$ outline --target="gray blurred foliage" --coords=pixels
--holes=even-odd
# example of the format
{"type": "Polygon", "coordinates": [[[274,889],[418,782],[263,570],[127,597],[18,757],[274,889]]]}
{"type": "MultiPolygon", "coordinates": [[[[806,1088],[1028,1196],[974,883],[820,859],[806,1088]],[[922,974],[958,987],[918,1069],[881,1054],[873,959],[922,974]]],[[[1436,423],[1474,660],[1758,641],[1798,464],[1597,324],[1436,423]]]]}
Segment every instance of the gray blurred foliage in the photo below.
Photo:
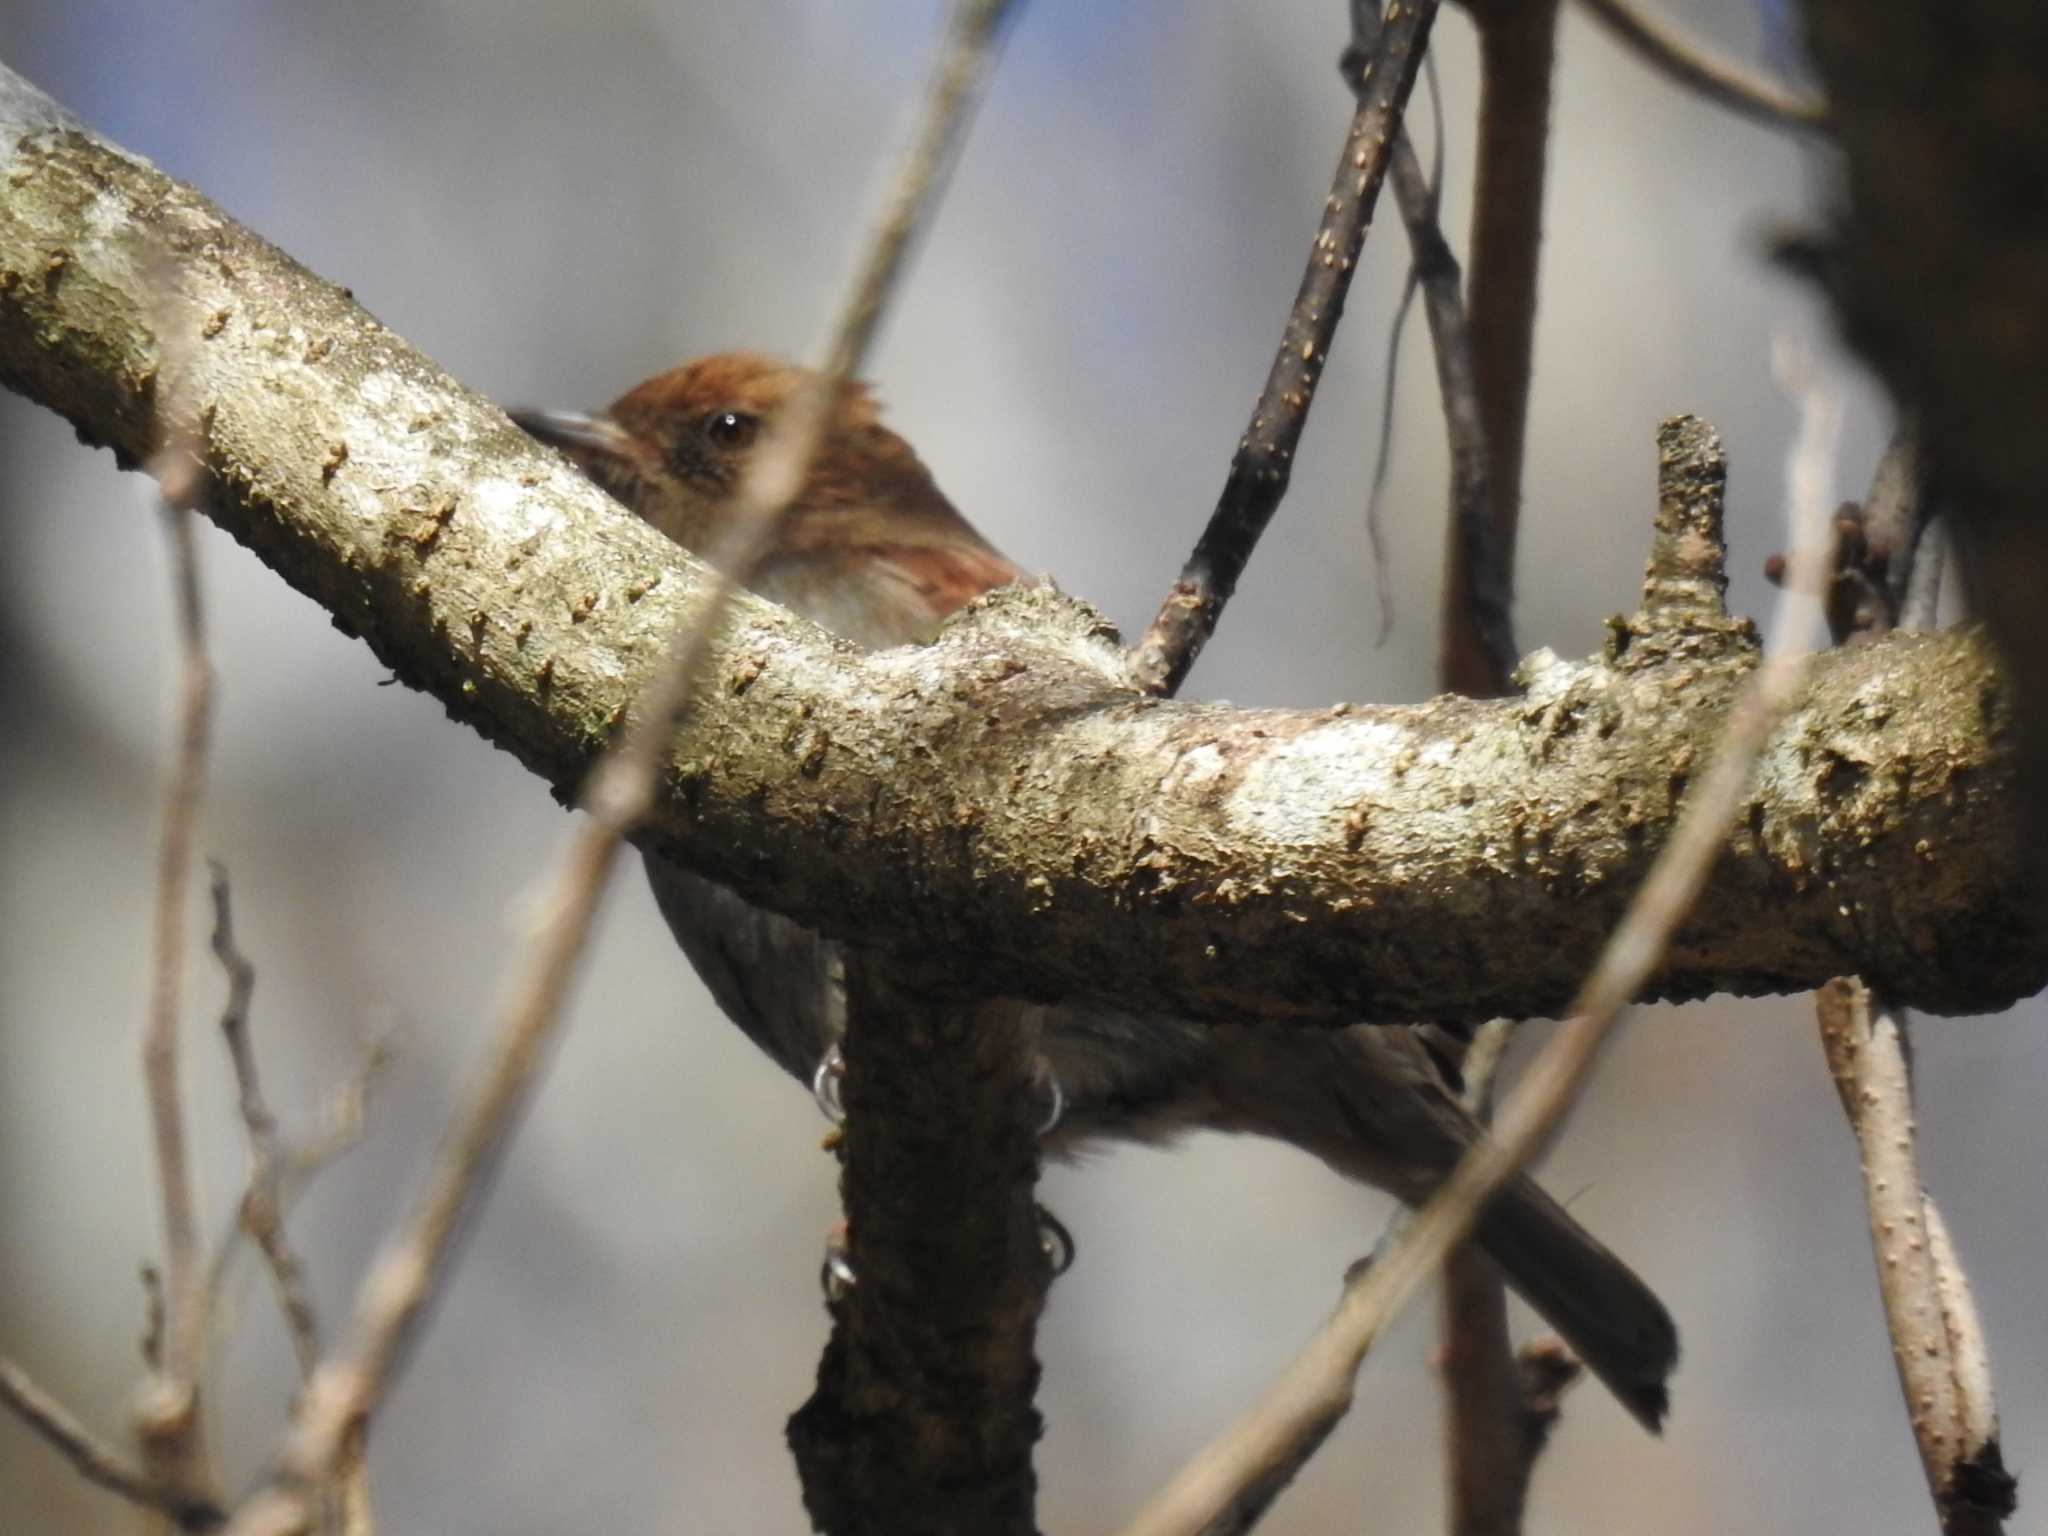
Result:
{"type": "MultiPolygon", "coordinates": [[[[681,356],[737,344],[804,351],[848,258],[848,235],[923,69],[936,3],[368,0],[333,6],[16,0],[0,11],[0,58],[362,299],[458,374],[507,400],[588,405],[681,356]]],[[[1204,517],[1278,332],[1347,111],[1335,69],[1343,7],[1214,0],[1043,0],[1026,14],[873,374],[949,493],[1009,552],[1140,627],[1204,517]]],[[[824,1330],[815,1274],[836,1198],[814,1107],[712,1012],[635,882],[620,881],[560,1058],[407,1379],[373,1435],[373,1477],[386,1526],[448,1533],[802,1528],[781,1421],[805,1397],[824,1330]]],[[[152,823],[166,728],[164,560],[147,489],[20,400],[0,402],[0,1343],[104,1428],[120,1425],[142,1312],[135,1265],[157,1246],[136,1055],[143,1004],[152,823]]],[[[1881,1330],[1852,1157],[1802,999],[1653,1011],[1631,1030],[1547,1171],[1550,1186],[1659,1285],[1687,1333],[1671,1431],[1653,1443],[1599,1393],[1578,1394],[1538,1475],[1532,1529],[1744,1530],[1897,1528],[1924,1500],[1881,1330]]],[[[330,1329],[460,1085],[563,817],[538,784],[403,689],[224,537],[205,529],[201,549],[224,692],[204,846],[231,866],[272,1105],[303,1127],[367,1030],[397,1018],[413,1041],[374,1110],[372,1139],[319,1185],[294,1221],[330,1329]]],[[[1647,538],[1657,419],[1682,408],[1715,421],[1730,447],[1735,606],[1761,610],[1792,420],[1767,371],[1773,331],[1825,335],[1812,298],[1758,260],[1766,231],[1811,216],[1821,180],[1797,147],[1674,94],[1572,16],[1566,19],[1517,615],[1523,643],[1582,653],[1632,596],[1647,538]]],[[[1384,1214],[1374,1200],[1283,1149],[1214,1140],[1050,1173],[1044,1191],[1081,1246],[1046,1318],[1042,1524],[1051,1531],[1105,1529],[1245,1400],[1320,1317],[1384,1214]]],[[[1423,347],[1404,358],[1388,534],[1397,622],[1379,651],[1361,518],[1389,305],[1405,260],[1391,217],[1377,230],[1289,500],[1188,692],[1258,703],[1415,698],[1429,691],[1445,462],[1423,347]]],[[[2021,1474],[2048,1410],[2034,1279],[2048,1261],[2037,1179],[2048,1135],[2029,1088],[2033,1008],[1922,1029],[1924,1163],[1980,1289],[2021,1474]]],[[[1426,1309],[1368,1365],[1358,1410],[1265,1527],[1276,1533],[1439,1524],[1426,1309]]],[[[253,1469],[288,1402],[290,1350],[258,1286],[211,1399],[230,1468],[253,1469]]],[[[187,1074],[211,1210],[224,1217],[242,1172],[227,1069],[210,1024],[222,988],[195,930],[187,1074]]],[[[33,1536],[123,1518],[10,1421],[0,1421],[0,1528],[33,1536]]],[[[1463,229],[1473,46],[1455,12],[1437,30],[1451,129],[1447,226],[1463,229]]],[[[1766,47],[1744,0],[1669,8],[1737,54],[1766,47]]],[[[1865,480],[1889,423],[1860,384],[1842,485],[1865,480]]]]}

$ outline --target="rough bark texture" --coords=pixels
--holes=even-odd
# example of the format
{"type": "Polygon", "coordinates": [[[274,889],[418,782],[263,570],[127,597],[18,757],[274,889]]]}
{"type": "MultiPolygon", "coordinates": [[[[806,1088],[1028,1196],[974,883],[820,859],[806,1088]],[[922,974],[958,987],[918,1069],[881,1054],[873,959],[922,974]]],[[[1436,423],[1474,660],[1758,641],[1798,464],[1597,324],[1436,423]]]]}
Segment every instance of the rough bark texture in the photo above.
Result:
{"type": "Polygon", "coordinates": [[[2031,846],[2048,871],[2048,605],[2040,600],[2048,575],[2048,431],[2048,85],[2048,9],[2035,0],[1960,0],[1933,6],[1914,0],[1809,0],[1805,7],[1812,54],[1823,78],[1847,180],[1824,266],[1849,338],[1875,364],[1922,433],[1922,447],[1950,517],[1971,598],[2007,657],[2018,701],[2031,846]]]}
{"type": "Polygon", "coordinates": [[[1045,1097],[1033,1089],[1030,1011],[1009,1003],[976,1003],[959,975],[903,975],[873,956],[849,956],[843,1189],[854,1283],[834,1305],[834,1335],[822,1360],[816,1392],[788,1426],[813,1524],[829,1536],[1032,1533],[1035,1487],[1031,1453],[1043,1427],[1033,1404],[1039,1371],[1032,1344],[1049,1274],[1032,1199],[1045,1097]]]}
{"type": "MultiPolygon", "coordinates": [[[[1049,590],[1010,590],[978,604],[931,647],[860,657],[784,611],[750,598],[737,604],[642,840],[766,905],[851,942],[971,952],[988,989],[1217,1019],[1254,1015],[1325,1023],[1540,1015],[1565,1003],[1649,862],[1751,659],[1748,648],[1616,622],[1606,656],[1576,664],[1537,654],[1521,699],[1279,712],[1140,699],[1100,617],[1049,590]]],[[[152,450],[161,360],[175,355],[214,489],[207,512],[368,643],[391,670],[568,793],[611,737],[701,578],[700,569],[328,285],[145,164],[97,142],[0,68],[0,381],[48,405],[131,464],[152,450]]],[[[1999,1008],[2048,981],[2048,957],[2016,851],[2010,719],[1986,648],[1969,634],[1900,638],[1816,662],[1812,692],[1769,747],[1748,812],[1654,990],[1661,997],[1802,990],[1855,971],[1904,1004],[1940,1013],[1999,1008]]]]}

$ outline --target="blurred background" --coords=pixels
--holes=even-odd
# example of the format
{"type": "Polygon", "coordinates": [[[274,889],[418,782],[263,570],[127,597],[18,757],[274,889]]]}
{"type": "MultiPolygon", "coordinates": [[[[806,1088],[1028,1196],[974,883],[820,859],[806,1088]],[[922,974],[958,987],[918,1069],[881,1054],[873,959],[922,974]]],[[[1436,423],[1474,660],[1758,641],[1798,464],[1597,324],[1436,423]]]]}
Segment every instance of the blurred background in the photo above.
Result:
{"type": "MultiPolygon", "coordinates": [[[[850,262],[850,241],[926,69],[941,6],[923,1],[360,0],[345,7],[14,0],[0,10],[0,59],[336,282],[458,375],[505,401],[591,407],[683,356],[738,345],[806,353],[850,262]]],[[[1027,9],[870,373],[954,500],[1012,555],[1141,629],[1207,513],[1280,332],[1349,110],[1335,67],[1345,7],[1222,0],[1043,0],[1027,9]]],[[[371,1468],[383,1528],[445,1533],[803,1529],[782,1421],[806,1397],[825,1330],[816,1274],[836,1195],[815,1107],[713,1012],[632,871],[617,880],[561,1052],[398,1393],[374,1425],[371,1468]]],[[[0,413],[0,1344],[107,1433],[122,1428],[144,1310],[136,1268],[159,1244],[138,1066],[156,801],[168,734],[166,565],[150,487],[10,395],[0,413]]],[[[269,1096],[291,1132],[310,1129],[365,1034],[397,1024],[409,1043],[375,1097],[367,1142],[318,1181],[291,1224],[331,1333],[472,1067],[539,879],[569,828],[539,783],[406,690],[226,537],[199,531],[221,705],[202,847],[231,868],[269,1096]]],[[[1654,1282],[1680,1318],[1686,1350],[1667,1436],[1647,1439],[1595,1388],[1575,1393],[1536,1478],[1530,1530],[1925,1529],[1931,1524],[1881,1325],[1851,1143],[1822,1064],[1807,999],[1644,1010],[1615,1049],[1544,1177],[1654,1282]]],[[[1841,491],[1859,495],[1890,425],[1882,402],[1834,348],[1815,299],[1759,255],[1773,230],[1814,221],[1829,183],[1814,153],[1673,92],[1570,11],[1564,25],[1519,585],[1520,642],[1582,655],[1635,596],[1653,498],[1656,421],[1683,408],[1716,422],[1730,454],[1734,604],[1763,613],[1794,414],[1770,381],[1771,338],[1810,337],[1851,394],[1841,491]]],[[[1043,1193],[1080,1248],[1045,1317],[1041,1524],[1061,1534],[1109,1530],[1290,1356],[1380,1228],[1386,1205],[1284,1148],[1209,1138],[1048,1172],[1043,1193]]],[[[1406,701],[1429,694],[1447,462],[1420,320],[1402,357],[1385,532],[1393,631],[1384,646],[1362,517],[1405,248],[1389,205],[1373,235],[1287,504],[1187,692],[1248,702],[1406,701]]],[[[2048,1426],[2044,1121],[2031,1082],[2043,1020],[2031,1004],[2004,1018],[1923,1024],[1919,1039],[1925,1168],[1979,1289],[2000,1376],[2009,1458],[2025,1484],[2048,1426]]],[[[1264,1528],[1426,1530],[1441,1523],[1431,1309],[1417,1307],[1371,1359],[1354,1413],[1264,1528]]],[[[276,1310],[257,1284],[210,1386],[215,1436],[236,1487],[259,1468],[296,1380],[276,1310]]],[[[244,1173],[228,1069],[212,1024],[222,991],[195,900],[185,1069],[211,1224],[224,1224],[244,1173]]],[[[115,1528],[133,1518],[0,1417],[0,1527],[24,1535],[115,1528]]],[[[1436,32],[1448,127],[1446,229],[1460,245],[1468,211],[1474,40],[1448,8],[1436,32]]],[[[1779,59],[1749,0],[1655,5],[1737,56],[1779,59]]]]}

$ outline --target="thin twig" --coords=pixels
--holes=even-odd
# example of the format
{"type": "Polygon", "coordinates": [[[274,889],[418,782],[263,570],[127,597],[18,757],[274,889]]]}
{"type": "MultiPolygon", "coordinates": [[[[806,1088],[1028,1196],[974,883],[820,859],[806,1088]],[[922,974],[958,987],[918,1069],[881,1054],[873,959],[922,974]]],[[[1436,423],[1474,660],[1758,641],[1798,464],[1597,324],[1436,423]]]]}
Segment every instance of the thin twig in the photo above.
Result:
{"type": "Polygon", "coordinates": [[[1717,55],[1639,10],[1633,0],[1580,0],[1588,12],[1641,59],[1677,83],[1707,99],[1767,125],[1805,132],[1825,131],[1830,127],[1826,102],[1753,73],[1733,61],[1717,55]]]}
{"type": "MultiPolygon", "coordinates": [[[[1302,1438],[1301,1425],[1328,1417],[1332,1402],[1348,1402],[1359,1363],[1376,1336],[1470,1230],[1485,1202],[1536,1155],[1573,1105],[1608,1031],[1660,962],[1672,935],[1694,903],[1744,794],[1760,749],[1804,685],[1805,626],[1791,623],[1794,593],[1790,586],[1780,599],[1775,651],[1762,662],[1731,709],[1714,762],[1688,793],[1672,833],[1575,1000],[1570,1016],[1538,1055],[1501,1111],[1493,1137],[1473,1145],[1393,1248],[1371,1267],[1332,1318],[1253,1408],[1177,1474],[1126,1528],[1126,1536],[1175,1536],[1199,1531],[1286,1446],[1302,1438]]],[[[1827,525],[1824,503],[1816,517],[1804,498],[1794,504],[1817,541],[1827,525]]],[[[1655,560],[1645,590],[1646,617],[1662,589],[1655,560]]],[[[1693,427],[1673,422],[1663,435],[1675,444],[1693,427]]],[[[1712,510],[1717,553],[1719,511],[1712,510]]]]}
{"type": "Polygon", "coordinates": [[[1858,1140],[1872,1243],[1894,1360],[1923,1469],[1945,1536],[1977,1536],[2000,1531],[2014,1507],[2015,1484],[2003,1465],[1987,1354],[1968,1285],[1931,1197],[1926,1194],[1917,1164],[1909,1039],[1903,1015],[1882,1007],[1862,982],[1840,977],[1815,993],[1821,1036],[1844,1111],[1858,1140]]]}
{"type": "MultiPolygon", "coordinates": [[[[314,1176],[362,1139],[369,1091],[398,1050],[390,1032],[368,1038],[356,1066],[331,1095],[318,1131],[303,1143],[282,1149],[275,1197],[277,1217],[280,1225],[309,1186],[314,1176]]],[[[213,1246],[205,1284],[204,1313],[215,1344],[233,1334],[236,1306],[231,1282],[249,1236],[239,1206],[213,1246]]]]}
{"type": "Polygon", "coordinates": [[[285,1192],[287,1209],[311,1177],[358,1144],[364,1133],[371,1091],[403,1047],[402,1031],[394,1026],[381,1026],[363,1040],[355,1069],[333,1090],[314,1134],[290,1152],[285,1192]]]}
{"type": "MultiPolygon", "coordinates": [[[[1859,978],[1839,977],[1815,992],[1817,1021],[1830,1072],[1861,1154],[1865,1204],[1893,1357],[1923,1468],[1945,1536],[1995,1536],[2015,1507],[2016,1484],[2003,1465],[1989,1355],[1973,1296],[1934,1200],[1925,1190],[1917,1160],[1909,1015],[1881,999],[1859,978]]],[[[1884,634],[1894,616],[1903,627],[1930,627],[1939,584],[1938,553],[1931,586],[1918,569],[1932,523],[1912,432],[1900,431],[1878,467],[1870,493],[1852,518],[1858,568],[1833,573],[1838,591],[1846,575],[1861,583],[1875,600],[1830,606],[1837,644],[1868,643],[1884,634]]]]}
{"type": "MultiPolygon", "coordinates": [[[[1411,260],[1388,332],[1382,378],[1379,432],[1365,512],[1365,525],[1380,616],[1374,642],[1376,648],[1386,643],[1396,618],[1384,530],[1383,503],[1390,476],[1398,401],[1398,374],[1403,336],[1423,278],[1421,253],[1416,249],[1411,209],[1423,212],[1433,227],[1439,210],[1445,150],[1441,93],[1433,54],[1424,54],[1424,81],[1432,118],[1432,164],[1426,175],[1411,152],[1413,142],[1405,122],[1390,170],[1403,220],[1410,233],[1411,260]]],[[[1364,57],[1354,27],[1354,41],[1340,58],[1340,70],[1357,93],[1352,78],[1364,57]]],[[[1378,12],[1372,0],[1354,0],[1354,14],[1365,12],[1376,28],[1378,12]]]]}
{"type": "Polygon", "coordinates": [[[160,1364],[136,1406],[138,1428],[154,1472],[194,1495],[211,1485],[198,1400],[199,1374],[205,1334],[200,1249],[179,1081],[179,1035],[184,973],[186,902],[209,744],[213,690],[193,536],[192,504],[197,494],[197,460],[176,432],[167,432],[158,467],[170,564],[178,670],[174,759],[165,783],[155,885],[151,998],[142,1052],[165,1238],[164,1275],[165,1313],[160,1364]]]}
{"type": "Polygon", "coordinates": [[[1359,106],[1351,122],[1321,223],[1271,370],[1210,519],[1173,588],[1133,653],[1133,677],[1150,694],[1175,694],[1212,632],[1265,528],[1286,491],[1295,454],[1348,291],[1438,6],[1438,0],[1415,0],[1384,26],[1362,71],[1359,106]]]}
{"type": "MultiPolygon", "coordinates": [[[[1411,247],[1411,270],[1388,347],[1389,357],[1381,431],[1366,519],[1381,588],[1382,622],[1379,639],[1384,641],[1392,612],[1385,581],[1386,563],[1379,527],[1379,510],[1391,454],[1394,390],[1393,365],[1410,296],[1420,292],[1430,331],[1451,463],[1451,514],[1470,553],[1457,574],[1470,628],[1491,669],[1504,686],[1520,655],[1512,630],[1511,560],[1504,558],[1495,535],[1487,440],[1479,402],[1470,331],[1461,290],[1463,274],[1439,223],[1443,131],[1440,115],[1435,125],[1434,168],[1426,175],[1405,126],[1395,145],[1390,170],[1396,201],[1411,247]]],[[[1365,56],[1380,21],[1374,0],[1352,0],[1353,40],[1344,57],[1344,74],[1357,92],[1356,66],[1365,56]]]]}
{"type": "Polygon", "coordinates": [[[301,1265],[285,1236],[282,1222],[283,1188],[289,1161],[281,1144],[276,1120],[264,1101],[248,1024],[255,979],[254,966],[236,946],[232,925],[229,884],[225,868],[217,862],[211,865],[211,893],[215,916],[211,948],[228,976],[229,993],[219,1021],[237,1083],[239,1108],[248,1144],[251,1173],[237,1213],[240,1225],[267,1260],[302,1376],[309,1377],[319,1360],[318,1326],[301,1265]]]}
{"type": "Polygon", "coordinates": [[[207,1497],[190,1493],[127,1465],[115,1451],[92,1434],[69,1411],[11,1360],[0,1356],[0,1399],[33,1431],[60,1453],[83,1478],[132,1502],[163,1513],[184,1530],[202,1531],[216,1528],[225,1517],[219,1506],[207,1497]]]}
{"type": "MultiPolygon", "coordinates": [[[[1242,1536],[1256,1527],[1349,1411],[1353,1395],[1346,1390],[1333,1393],[1311,1410],[1296,1415],[1270,1447],[1264,1461],[1239,1467],[1243,1480],[1221,1498],[1217,1510],[1201,1528],[1200,1536],[1242,1536]]],[[[1469,1108],[1489,1100],[1492,1080],[1501,1059],[1511,1028],[1506,1020],[1492,1020],[1473,1031],[1470,1040],[1445,1040],[1445,1048],[1461,1051],[1468,1071],[1461,1100],[1469,1108]]],[[[1363,1281],[1374,1261],[1392,1249],[1413,1217],[1406,1207],[1397,1207],[1388,1219],[1370,1252],[1349,1268],[1339,1306],[1363,1281]]]]}
{"type": "Polygon", "coordinates": [[[587,815],[565,859],[485,1071],[443,1145],[423,1201],[373,1265],[359,1293],[357,1336],[345,1352],[322,1363],[308,1386],[298,1423],[280,1455],[276,1484],[244,1505],[232,1529],[240,1536],[288,1528],[305,1513],[305,1492],[328,1479],[350,1438],[384,1393],[412,1328],[443,1281],[455,1232],[477,1201],[549,1043],[622,837],[651,801],[661,758],[726,607],[773,535],[775,521],[806,480],[836,388],[860,365],[978,91],[1009,0],[964,0],[954,15],[918,133],[899,167],[827,345],[817,386],[799,394],[774,421],[737,494],[741,512],[728,545],[710,553],[721,574],[708,595],[678,627],[669,659],[649,686],[619,746],[598,765],[582,803],[587,815]]]}

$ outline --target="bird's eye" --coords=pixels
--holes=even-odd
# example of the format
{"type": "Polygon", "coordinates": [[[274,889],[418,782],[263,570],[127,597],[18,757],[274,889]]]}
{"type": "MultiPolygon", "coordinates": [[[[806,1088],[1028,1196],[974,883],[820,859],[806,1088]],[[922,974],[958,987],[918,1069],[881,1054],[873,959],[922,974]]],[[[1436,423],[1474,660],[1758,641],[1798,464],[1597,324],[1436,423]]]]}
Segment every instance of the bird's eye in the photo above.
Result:
{"type": "Polygon", "coordinates": [[[743,448],[752,442],[759,428],[759,418],[749,413],[728,410],[713,413],[704,420],[704,435],[716,446],[727,449],[743,448]]]}

